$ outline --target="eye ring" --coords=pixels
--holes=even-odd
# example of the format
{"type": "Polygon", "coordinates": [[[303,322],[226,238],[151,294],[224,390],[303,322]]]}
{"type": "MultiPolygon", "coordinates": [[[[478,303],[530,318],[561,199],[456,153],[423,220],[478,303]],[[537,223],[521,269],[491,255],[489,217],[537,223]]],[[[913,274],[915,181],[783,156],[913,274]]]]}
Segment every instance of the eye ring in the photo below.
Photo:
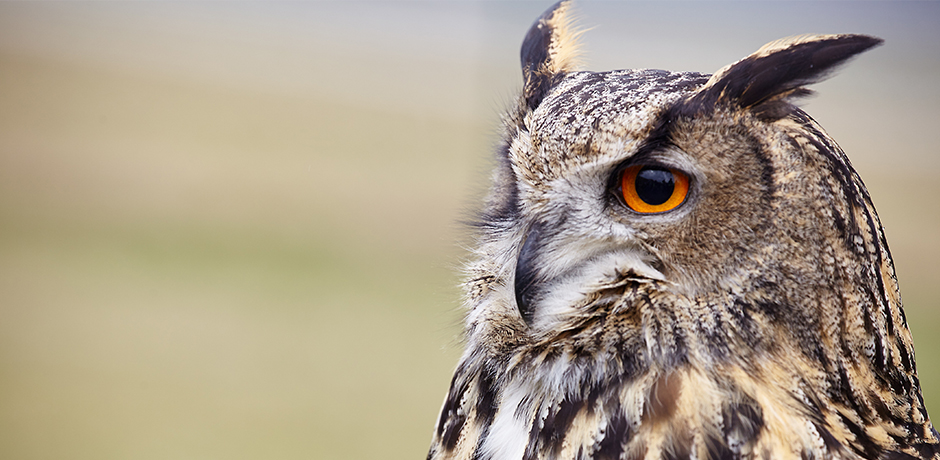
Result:
{"type": "Polygon", "coordinates": [[[688,196],[690,179],[688,175],[676,169],[661,166],[647,165],[633,165],[623,170],[620,183],[620,191],[625,204],[633,211],[643,214],[650,214],[668,212],[680,206],[688,196]]]}

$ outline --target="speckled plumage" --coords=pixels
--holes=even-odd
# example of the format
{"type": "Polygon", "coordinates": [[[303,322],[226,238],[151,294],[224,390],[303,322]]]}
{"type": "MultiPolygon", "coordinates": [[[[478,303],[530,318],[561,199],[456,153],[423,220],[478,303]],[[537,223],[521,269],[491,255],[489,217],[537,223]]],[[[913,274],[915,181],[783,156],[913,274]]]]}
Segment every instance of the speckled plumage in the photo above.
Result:
{"type": "Polygon", "coordinates": [[[428,459],[912,459],[940,459],[940,437],[927,418],[915,370],[913,342],[904,317],[890,253],[878,218],[864,185],[837,144],[791,101],[839,64],[881,41],[856,35],[807,36],[775,42],[712,75],[654,70],[576,71],[568,4],[562,1],[533,24],[523,44],[524,90],[508,117],[492,191],[482,212],[473,261],[467,266],[467,343],[436,427],[428,459]],[[690,177],[689,195],[677,209],[657,214],[634,213],[616,197],[618,173],[631,164],[653,164],[681,170],[690,177]]]}

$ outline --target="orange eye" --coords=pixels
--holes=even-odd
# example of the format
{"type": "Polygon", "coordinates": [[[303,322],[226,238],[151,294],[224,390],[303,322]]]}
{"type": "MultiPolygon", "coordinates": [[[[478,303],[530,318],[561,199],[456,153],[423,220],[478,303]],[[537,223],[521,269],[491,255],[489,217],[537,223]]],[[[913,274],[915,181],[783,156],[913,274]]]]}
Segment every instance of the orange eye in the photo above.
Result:
{"type": "Polygon", "coordinates": [[[689,179],[686,174],[675,169],[658,166],[635,165],[627,168],[622,172],[621,185],[623,199],[629,208],[639,213],[660,213],[674,209],[684,202],[689,190],[689,179]]]}

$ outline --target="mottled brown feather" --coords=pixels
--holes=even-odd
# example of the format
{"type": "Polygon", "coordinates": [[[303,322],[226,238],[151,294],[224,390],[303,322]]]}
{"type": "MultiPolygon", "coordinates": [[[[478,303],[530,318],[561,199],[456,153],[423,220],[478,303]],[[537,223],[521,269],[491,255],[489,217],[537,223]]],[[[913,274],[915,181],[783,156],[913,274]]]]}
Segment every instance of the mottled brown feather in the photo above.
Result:
{"type": "Polygon", "coordinates": [[[793,100],[847,59],[880,43],[879,39],[856,35],[806,36],[774,42],[712,75],[651,70],[576,71],[568,2],[560,2],[538,19],[524,40],[522,55],[524,86],[518,105],[508,113],[493,186],[480,217],[473,261],[466,267],[466,346],[434,432],[428,459],[940,459],[940,440],[927,415],[917,378],[912,337],[905,322],[894,269],[883,230],[867,190],[843,151],[793,100]],[[681,172],[689,177],[689,194],[675,209],[653,215],[632,211],[620,196],[621,173],[632,165],[651,165],[681,172]]]}

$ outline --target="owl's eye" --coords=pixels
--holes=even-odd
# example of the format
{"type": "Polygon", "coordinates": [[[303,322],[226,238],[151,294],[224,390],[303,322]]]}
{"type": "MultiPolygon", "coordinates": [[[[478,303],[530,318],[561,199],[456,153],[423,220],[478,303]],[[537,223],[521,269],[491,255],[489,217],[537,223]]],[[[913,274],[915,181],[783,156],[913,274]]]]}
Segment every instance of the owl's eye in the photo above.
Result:
{"type": "Polygon", "coordinates": [[[659,213],[669,211],[677,207],[684,202],[689,190],[689,177],[684,173],[675,169],[658,166],[636,165],[627,168],[622,172],[621,185],[622,194],[625,204],[631,209],[639,213],[659,213]]]}

